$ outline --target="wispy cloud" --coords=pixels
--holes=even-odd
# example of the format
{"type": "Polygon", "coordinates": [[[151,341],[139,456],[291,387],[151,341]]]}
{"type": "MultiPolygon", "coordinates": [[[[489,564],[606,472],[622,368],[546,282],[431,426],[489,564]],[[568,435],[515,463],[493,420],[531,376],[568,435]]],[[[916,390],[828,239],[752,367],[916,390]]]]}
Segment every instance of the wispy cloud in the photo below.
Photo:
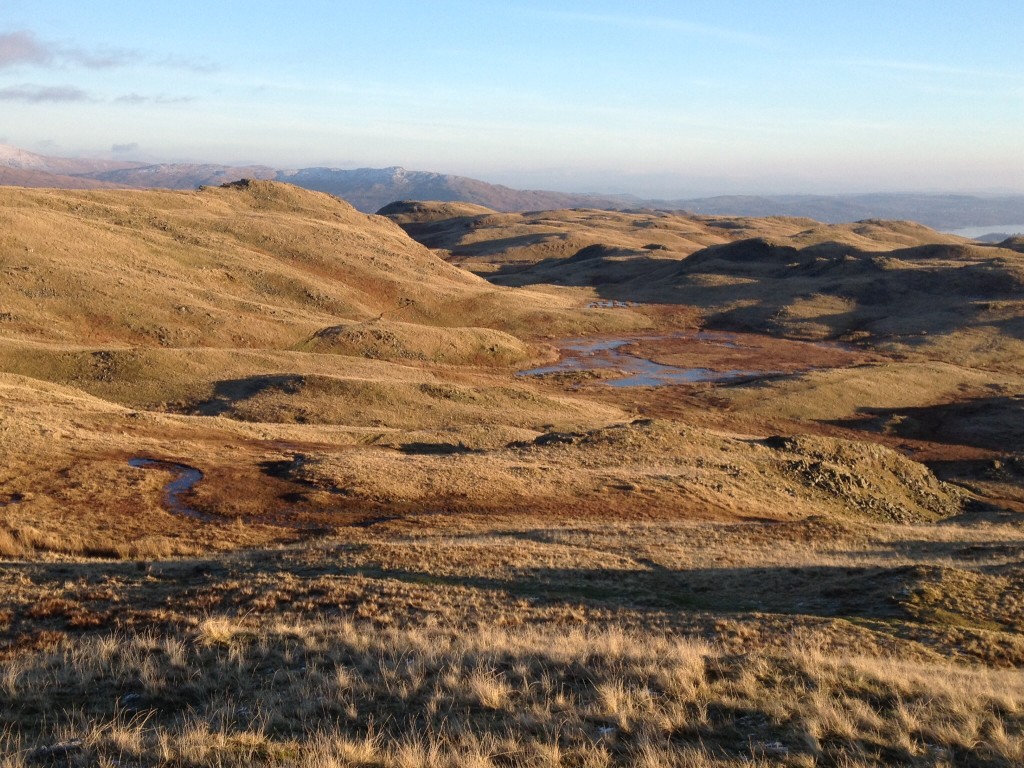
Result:
{"type": "Polygon", "coordinates": [[[141,64],[168,69],[186,70],[202,74],[212,73],[219,70],[219,66],[208,59],[170,55],[162,56],[128,48],[106,47],[92,50],[41,40],[31,31],[0,32],[0,69],[22,66],[106,69],[141,64]]]}
{"type": "Polygon", "coordinates": [[[127,105],[158,104],[165,105],[189,103],[195,101],[195,97],[187,96],[176,96],[164,94],[146,95],[132,93],[109,98],[100,97],[73,86],[45,86],[30,84],[0,88],[0,101],[19,102],[32,104],[51,103],[103,102],[127,105]]]}
{"type": "Polygon", "coordinates": [[[50,64],[53,59],[53,52],[50,48],[38,41],[32,33],[26,32],[0,33],[0,68],[5,68],[22,64],[43,65],[50,64]]]}
{"type": "Polygon", "coordinates": [[[546,11],[531,12],[546,18],[579,23],[646,29],[654,31],[666,31],[680,34],[710,38],[728,42],[761,47],[774,46],[774,41],[768,37],[739,30],[670,17],[580,12],[546,11]]]}
{"type": "Polygon", "coordinates": [[[162,58],[154,59],[154,64],[160,67],[170,69],[185,70],[201,74],[210,74],[220,72],[222,68],[220,65],[206,58],[194,58],[177,55],[169,55],[162,58]]]}
{"type": "Polygon", "coordinates": [[[19,86],[12,86],[0,89],[0,101],[15,101],[29,103],[62,103],[92,101],[92,97],[86,91],[70,86],[39,86],[26,84],[19,86]]]}
{"type": "Polygon", "coordinates": [[[102,69],[122,67],[141,62],[145,59],[141,52],[128,49],[104,49],[92,52],[73,48],[59,49],[59,55],[67,64],[79,66],[90,69],[102,69]]]}
{"type": "Polygon", "coordinates": [[[0,33],[0,69],[27,65],[41,67],[73,66],[95,69],[119,67],[140,61],[143,57],[140,52],[128,49],[109,48],[91,51],[40,40],[34,33],[26,31],[0,33]]]}
{"type": "Polygon", "coordinates": [[[142,104],[149,102],[149,97],[134,93],[130,94],[126,94],[119,96],[114,99],[115,103],[131,105],[142,104]]]}

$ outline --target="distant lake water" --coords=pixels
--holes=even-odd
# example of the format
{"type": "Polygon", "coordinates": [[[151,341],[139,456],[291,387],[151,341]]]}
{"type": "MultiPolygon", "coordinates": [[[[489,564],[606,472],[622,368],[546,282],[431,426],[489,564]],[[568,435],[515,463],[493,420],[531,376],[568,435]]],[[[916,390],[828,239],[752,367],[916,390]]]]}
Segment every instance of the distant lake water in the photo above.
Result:
{"type": "Polygon", "coordinates": [[[1024,234],[1024,224],[994,224],[996,225],[977,226],[958,229],[944,230],[947,233],[969,238],[977,238],[992,233],[1006,233],[1007,235],[1024,234]]]}

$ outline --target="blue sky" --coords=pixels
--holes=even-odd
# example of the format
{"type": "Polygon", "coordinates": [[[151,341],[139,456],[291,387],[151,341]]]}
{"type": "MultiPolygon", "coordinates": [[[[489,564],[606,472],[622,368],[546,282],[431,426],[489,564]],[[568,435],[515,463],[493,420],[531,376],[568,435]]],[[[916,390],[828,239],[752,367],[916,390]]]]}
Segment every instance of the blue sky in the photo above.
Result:
{"type": "Polygon", "coordinates": [[[0,0],[0,141],[45,154],[300,166],[391,166],[462,174],[515,186],[679,197],[693,194],[902,190],[1024,191],[1024,61],[1019,46],[1024,6],[1019,0],[961,2],[896,0],[843,3],[765,0],[590,2],[480,1],[305,2],[0,0]]]}

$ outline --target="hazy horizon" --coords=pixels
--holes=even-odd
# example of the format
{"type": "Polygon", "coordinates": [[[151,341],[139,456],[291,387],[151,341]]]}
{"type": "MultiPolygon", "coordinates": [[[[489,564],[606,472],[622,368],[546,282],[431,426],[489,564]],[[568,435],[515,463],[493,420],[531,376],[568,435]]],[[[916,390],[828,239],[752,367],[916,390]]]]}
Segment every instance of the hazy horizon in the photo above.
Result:
{"type": "Polygon", "coordinates": [[[0,97],[5,115],[0,141],[42,154],[117,158],[153,162],[259,163],[276,167],[401,167],[467,176],[514,187],[671,199],[722,194],[819,194],[893,192],[1024,193],[1024,147],[1018,129],[1024,118],[1024,73],[1013,66],[1024,7],[990,0],[966,8],[952,2],[863,3],[838,9],[800,1],[777,7],[738,1],[705,5],[652,2],[632,13],[611,2],[561,3],[557,11],[535,0],[509,3],[391,3],[386,11],[363,3],[309,2],[290,9],[263,2],[129,4],[121,1],[93,5],[12,0],[0,25],[0,97]]]}

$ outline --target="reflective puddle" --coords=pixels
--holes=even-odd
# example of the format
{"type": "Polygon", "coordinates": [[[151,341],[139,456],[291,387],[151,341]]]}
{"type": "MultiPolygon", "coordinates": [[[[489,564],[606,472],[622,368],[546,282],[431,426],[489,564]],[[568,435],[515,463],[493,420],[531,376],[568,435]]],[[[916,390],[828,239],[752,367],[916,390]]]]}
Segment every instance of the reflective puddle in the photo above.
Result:
{"type": "MultiPolygon", "coordinates": [[[[622,351],[624,347],[639,340],[634,339],[572,340],[561,347],[562,357],[556,364],[522,371],[517,375],[526,376],[537,376],[585,371],[613,371],[623,374],[618,378],[609,379],[605,383],[610,386],[622,388],[637,387],[654,387],[678,384],[688,384],[736,380],[777,373],[776,371],[730,370],[716,370],[700,367],[688,368],[666,365],[622,351]]],[[[701,331],[701,332],[652,338],[689,338],[705,344],[734,348],[738,346],[732,334],[701,331]]]]}

